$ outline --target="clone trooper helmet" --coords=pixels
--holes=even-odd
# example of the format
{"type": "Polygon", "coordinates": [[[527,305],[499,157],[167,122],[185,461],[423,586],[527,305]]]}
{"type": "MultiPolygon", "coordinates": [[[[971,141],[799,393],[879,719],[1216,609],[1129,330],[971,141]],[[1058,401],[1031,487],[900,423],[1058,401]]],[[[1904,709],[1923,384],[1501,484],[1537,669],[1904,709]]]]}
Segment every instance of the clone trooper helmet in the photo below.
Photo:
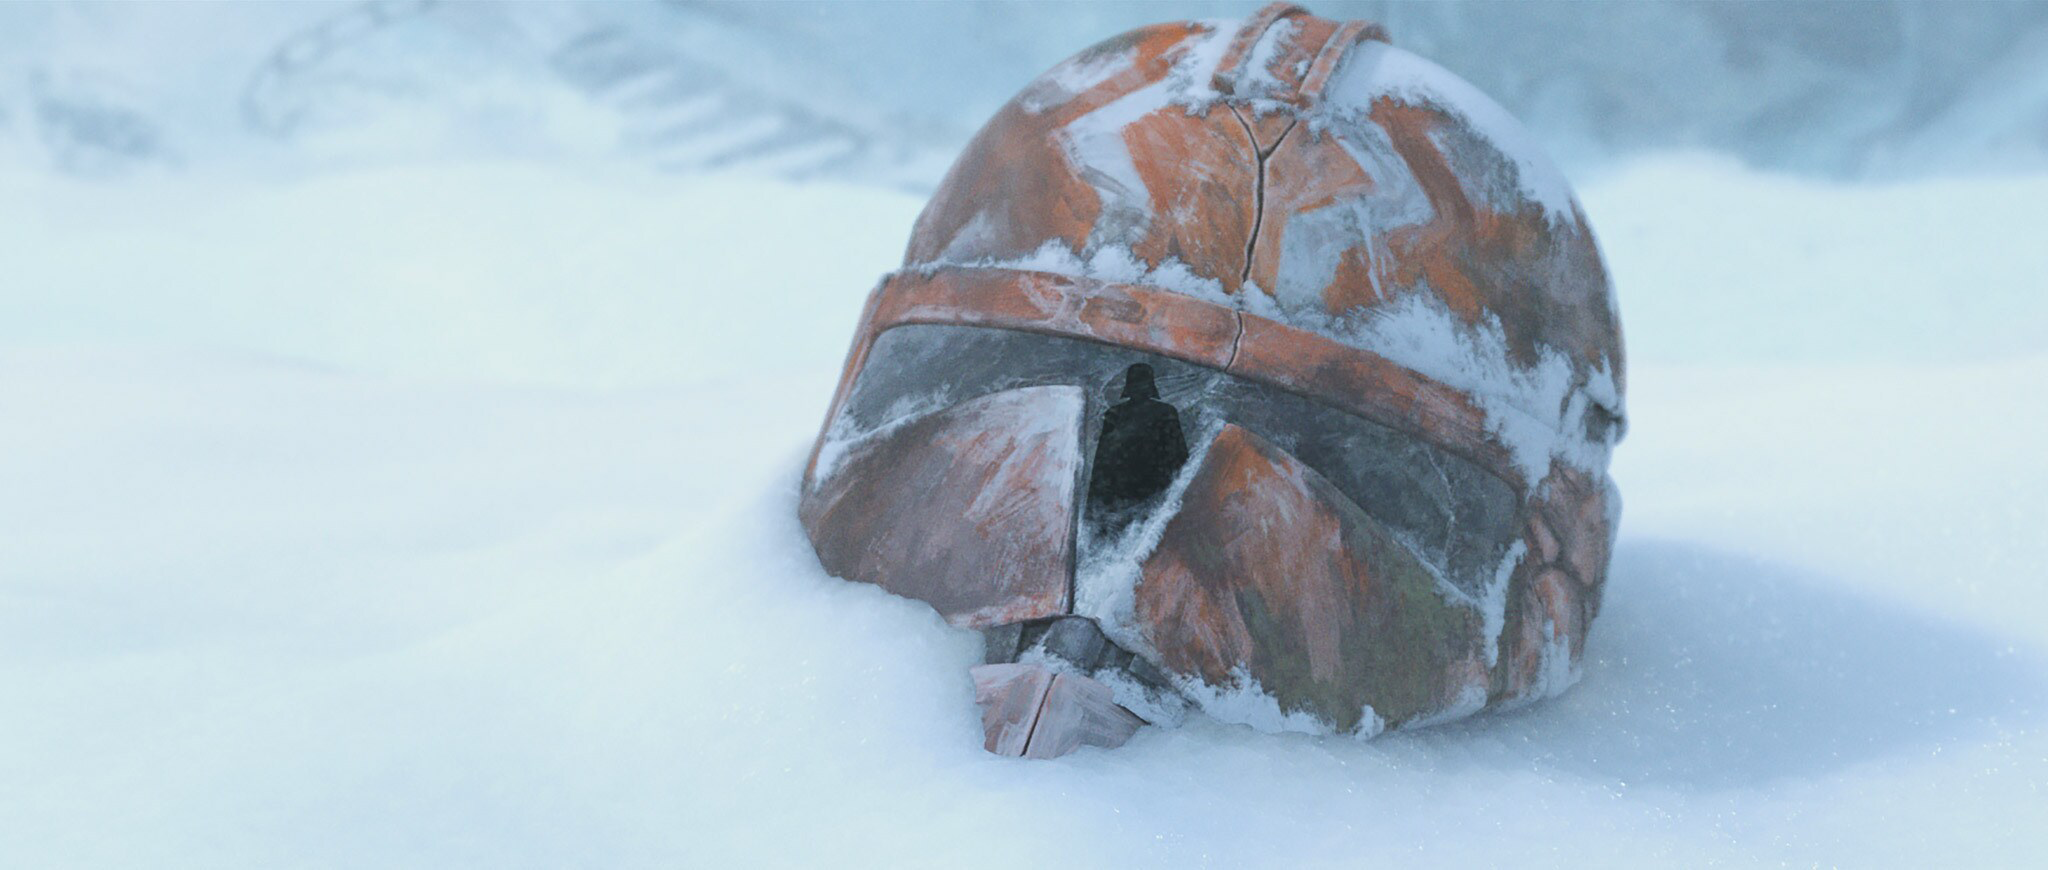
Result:
{"type": "Polygon", "coordinates": [[[1262,729],[1361,734],[1438,722],[1555,693],[1573,681],[1601,595],[1620,502],[1606,470],[1623,428],[1623,350],[1610,282],[1587,222],[1564,179],[1502,108],[1442,68],[1391,45],[1377,25],[1322,19],[1278,3],[1242,21],[1173,22],[1134,30],[1085,50],[1029,84],[974,137],[917,221],[903,266],[873,290],[803,481],[799,516],[828,571],[928,602],[954,624],[987,632],[990,662],[976,671],[991,751],[1039,756],[1120,740],[1140,723],[1174,721],[1188,709],[1262,729]]]}

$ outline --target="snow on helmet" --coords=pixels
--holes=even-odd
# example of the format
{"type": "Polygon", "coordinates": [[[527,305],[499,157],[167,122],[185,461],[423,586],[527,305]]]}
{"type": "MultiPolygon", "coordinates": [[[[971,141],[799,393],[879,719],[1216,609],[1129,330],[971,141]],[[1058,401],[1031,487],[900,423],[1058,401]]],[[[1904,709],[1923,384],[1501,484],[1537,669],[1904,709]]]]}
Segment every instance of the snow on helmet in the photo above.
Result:
{"type": "Polygon", "coordinates": [[[801,490],[800,518],[827,570],[929,602],[953,623],[987,632],[991,662],[976,671],[991,751],[1049,756],[1083,743],[1116,744],[1142,721],[1174,721],[1186,706],[1262,729],[1368,735],[1558,693],[1573,681],[1600,598],[1620,502],[1606,469],[1623,429],[1623,348],[1610,284],[1590,229],[1566,182],[1503,109],[1442,68],[1390,45],[1377,25],[1317,19],[1301,8],[1277,3],[1241,21],[1176,22],[1137,29],[1080,52],[1024,88],[970,143],[916,223],[904,265],[871,295],[801,490]]]}

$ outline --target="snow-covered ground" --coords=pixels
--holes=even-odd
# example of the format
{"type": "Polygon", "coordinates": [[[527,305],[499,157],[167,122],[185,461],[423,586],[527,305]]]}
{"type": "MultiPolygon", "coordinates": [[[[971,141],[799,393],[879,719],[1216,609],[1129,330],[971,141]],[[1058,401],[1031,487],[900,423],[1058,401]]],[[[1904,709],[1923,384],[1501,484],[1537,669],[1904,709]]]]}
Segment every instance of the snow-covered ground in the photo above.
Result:
{"type": "Polygon", "coordinates": [[[866,290],[897,258],[920,199],[882,189],[555,164],[422,164],[258,183],[183,175],[106,185],[15,174],[0,185],[0,867],[1261,866],[1767,864],[1971,866],[2032,864],[2048,840],[2048,334],[2047,175],[1850,188],[1755,173],[1710,157],[1674,155],[1584,179],[1584,201],[1611,255],[1630,343],[1632,431],[1616,462],[1628,506],[1608,597],[1580,686],[1526,710],[1364,742],[1267,735],[1199,722],[1045,763],[983,754],[968,672],[978,641],[914,603],[823,575],[794,522],[794,484],[866,290]]]}

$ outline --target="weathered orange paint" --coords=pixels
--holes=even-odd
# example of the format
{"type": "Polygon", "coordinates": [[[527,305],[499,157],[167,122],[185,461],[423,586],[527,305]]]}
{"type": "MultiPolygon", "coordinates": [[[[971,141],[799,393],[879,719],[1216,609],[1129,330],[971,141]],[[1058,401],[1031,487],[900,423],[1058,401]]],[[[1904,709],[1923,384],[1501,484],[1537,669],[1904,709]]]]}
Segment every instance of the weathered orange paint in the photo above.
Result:
{"type": "Polygon", "coordinates": [[[805,498],[800,516],[827,571],[873,582],[899,594],[927,601],[957,626],[982,627],[1060,614],[1066,611],[1074,534],[1072,505],[1081,464],[1079,391],[1073,388],[1041,387],[1001,392],[934,413],[850,449],[841,469],[805,498]]]}
{"type": "Polygon", "coordinates": [[[1168,671],[1197,676],[1210,686],[1232,690],[1248,679],[1274,696],[1282,713],[1310,713],[1344,731],[1357,729],[1366,715],[1376,717],[1369,729],[1398,724],[1451,705],[1469,687],[1484,691],[1485,672],[1477,612],[1447,605],[1437,597],[1434,577],[1333,485],[1274,445],[1240,427],[1226,426],[1211,445],[1135,588],[1137,621],[1168,671]]]}
{"type": "Polygon", "coordinates": [[[1506,483],[1520,500],[1507,526],[1523,547],[1501,567],[1506,603],[1488,619],[1450,593],[1421,590],[1398,542],[1319,474],[1246,429],[1226,425],[1189,481],[1157,547],[1144,557],[1136,620],[1166,671],[1223,692],[1248,677],[1281,703],[1339,729],[1423,722],[1549,692],[1579,659],[1601,598],[1614,531],[1604,451],[1619,438],[1626,371],[1607,273],[1583,213],[1510,144],[1497,141],[1499,111],[1422,77],[1381,85],[1382,63],[1413,72],[1426,63],[1391,48],[1376,24],[1322,20],[1297,7],[1275,3],[1235,26],[1183,21],[1138,29],[1088,49],[1020,92],[971,142],[918,219],[903,265],[869,297],[803,487],[802,518],[828,570],[929,601],[958,624],[983,625],[1066,612],[1076,550],[1075,490],[1056,496],[1042,481],[1086,474],[1078,443],[1089,422],[1061,420],[1061,447],[1004,436],[999,393],[904,422],[824,464],[828,436],[884,331],[909,324],[952,324],[1083,339],[1210,367],[1375,422],[1469,460],[1506,483]],[[1565,377],[1568,400],[1458,378],[1460,359],[1413,362],[1420,351],[1384,346],[1386,317],[1420,310],[1460,330],[1447,354],[1504,347],[1505,380],[1565,377]],[[975,511],[977,492],[1030,492],[1016,513],[975,511]],[[1555,436],[1549,453],[1509,439],[1508,431],[1555,436]]]}

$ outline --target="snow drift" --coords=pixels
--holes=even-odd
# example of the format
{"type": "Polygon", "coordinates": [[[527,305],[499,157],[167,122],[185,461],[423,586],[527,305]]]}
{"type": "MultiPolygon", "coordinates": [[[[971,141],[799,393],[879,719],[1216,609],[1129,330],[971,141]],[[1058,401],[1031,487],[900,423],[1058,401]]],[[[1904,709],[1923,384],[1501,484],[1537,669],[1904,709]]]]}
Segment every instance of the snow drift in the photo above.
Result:
{"type": "Polygon", "coordinates": [[[1688,157],[1627,168],[1585,187],[1587,210],[1605,231],[1636,353],[1630,443],[1616,458],[1629,513],[1583,682],[1559,698],[1512,713],[1361,742],[1257,734],[1204,721],[1143,732],[1125,749],[1020,765],[982,754],[967,670],[977,642],[920,605],[822,575],[793,518],[796,480],[866,284],[892,261],[917,199],[868,189],[642,177],[516,165],[375,170],[286,185],[101,186],[14,177],[0,201],[0,234],[17,242],[0,302],[0,688],[10,700],[0,723],[0,860],[22,866],[887,864],[891,865],[1322,866],[1387,861],[1576,864],[1642,860],[1888,864],[2021,861],[2034,852],[2048,755],[2043,440],[2048,348],[2007,321],[2039,316],[2029,240],[2048,178],[1852,189],[1755,174],[1688,157]],[[760,203],[728,221],[698,218],[701,201],[760,203]],[[810,240],[804,258],[775,255],[790,238],[810,240]]]}

